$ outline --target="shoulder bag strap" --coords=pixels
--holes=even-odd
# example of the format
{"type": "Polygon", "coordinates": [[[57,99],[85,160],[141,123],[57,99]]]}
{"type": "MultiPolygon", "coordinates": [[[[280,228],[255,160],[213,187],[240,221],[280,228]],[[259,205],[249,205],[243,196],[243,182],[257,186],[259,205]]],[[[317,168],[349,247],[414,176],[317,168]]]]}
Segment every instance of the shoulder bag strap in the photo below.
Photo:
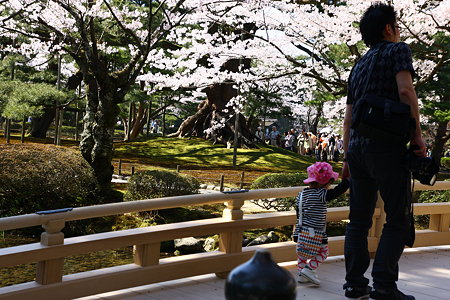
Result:
{"type": "Polygon", "coordinates": [[[379,49],[378,48],[373,50],[374,52],[374,53],[369,66],[368,72],[363,85],[363,89],[361,95],[362,97],[366,95],[366,93],[369,81],[372,76],[373,71],[376,60],[378,53],[379,49]]]}

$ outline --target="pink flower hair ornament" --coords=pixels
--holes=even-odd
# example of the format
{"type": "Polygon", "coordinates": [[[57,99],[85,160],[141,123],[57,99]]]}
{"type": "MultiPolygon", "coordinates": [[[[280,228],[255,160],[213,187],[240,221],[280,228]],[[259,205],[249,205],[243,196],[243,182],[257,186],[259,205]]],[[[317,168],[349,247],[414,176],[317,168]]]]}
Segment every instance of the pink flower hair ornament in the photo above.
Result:
{"type": "Polygon", "coordinates": [[[304,183],[307,183],[316,182],[320,184],[327,184],[332,178],[335,182],[337,180],[339,175],[338,173],[333,171],[332,167],[329,163],[323,162],[317,162],[307,168],[308,178],[304,180],[304,183]]]}

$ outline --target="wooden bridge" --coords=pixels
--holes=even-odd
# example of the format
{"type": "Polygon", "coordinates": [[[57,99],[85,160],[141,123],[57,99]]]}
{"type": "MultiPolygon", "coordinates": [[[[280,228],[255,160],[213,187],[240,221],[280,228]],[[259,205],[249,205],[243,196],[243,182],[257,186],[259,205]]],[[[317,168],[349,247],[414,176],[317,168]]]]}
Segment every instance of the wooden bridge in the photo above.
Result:
{"type": "MultiPolygon", "coordinates": [[[[292,197],[305,187],[291,187],[274,189],[254,190],[242,193],[219,193],[162,198],[76,208],[70,211],[44,215],[34,214],[10,217],[0,219],[0,231],[42,225],[45,231],[42,235],[40,243],[36,243],[0,249],[0,267],[12,266],[37,262],[36,281],[0,288],[0,299],[31,299],[35,300],[71,299],[89,296],[93,299],[107,297],[98,294],[126,289],[132,289],[121,296],[115,295],[116,299],[216,299],[214,298],[195,298],[193,288],[187,288],[186,294],[180,293],[177,287],[166,289],[177,291],[180,297],[164,296],[158,297],[156,291],[162,286],[167,287],[177,282],[210,282],[211,286],[217,286],[217,299],[223,299],[223,280],[213,279],[211,273],[223,278],[230,270],[248,260],[257,249],[263,248],[269,250],[276,261],[289,267],[296,258],[294,242],[283,242],[247,247],[242,247],[242,239],[244,230],[291,225],[295,223],[295,212],[284,212],[253,214],[244,214],[242,207],[245,201],[255,199],[292,197]],[[95,234],[65,239],[61,231],[67,222],[78,220],[135,212],[205,204],[226,203],[222,218],[207,219],[95,234]],[[120,248],[134,245],[134,263],[63,276],[64,257],[103,250],[120,248]],[[166,258],[160,258],[160,243],[164,241],[185,237],[210,235],[220,233],[220,247],[217,251],[166,258]],[[156,293],[144,292],[145,298],[134,298],[138,292],[129,292],[148,288],[156,293]]],[[[444,203],[425,203],[415,204],[414,214],[419,215],[431,215],[428,229],[417,231],[415,247],[450,245],[450,202],[444,203]]],[[[321,268],[319,275],[323,272],[329,277],[323,276],[326,281],[332,282],[334,293],[320,294],[331,288],[309,289],[312,294],[302,299],[343,299],[342,293],[337,292],[336,287],[342,285],[343,275],[342,262],[338,256],[343,254],[344,236],[329,238],[330,254],[339,258],[334,262],[330,261],[321,268]],[[342,271],[326,272],[327,268],[334,268],[335,263],[342,271]]],[[[370,253],[375,253],[385,218],[380,198],[373,217],[373,226],[369,233],[368,241],[370,253]]],[[[341,221],[348,219],[348,207],[328,208],[327,221],[341,221]]],[[[430,280],[430,273],[448,279],[439,272],[433,273],[432,265],[419,270],[425,275],[402,272],[402,276],[418,276],[419,281],[430,280]]],[[[437,182],[433,187],[416,184],[416,190],[450,190],[450,182],[437,182]]],[[[441,266],[448,266],[448,251],[437,255],[447,257],[441,266]]],[[[444,289],[449,289],[448,284],[441,284],[444,289]]],[[[305,288],[299,288],[300,295],[305,288]]],[[[445,298],[425,298],[429,299],[447,299],[445,298]]]]}

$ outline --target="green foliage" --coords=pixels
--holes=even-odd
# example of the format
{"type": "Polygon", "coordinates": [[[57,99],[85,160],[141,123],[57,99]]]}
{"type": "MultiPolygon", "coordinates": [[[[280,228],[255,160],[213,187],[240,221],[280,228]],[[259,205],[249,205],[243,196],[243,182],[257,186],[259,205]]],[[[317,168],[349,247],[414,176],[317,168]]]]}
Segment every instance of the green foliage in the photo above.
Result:
{"type": "MultiPolygon", "coordinates": [[[[415,193],[415,197],[417,202],[420,203],[432,203],[449,202],[450,200],[450,190],[446,190],[442,191],[419,191],[415,193]]],[[[430,217],[429,215],[419,215],[414,217],[415,219],[416,224],[420,228],[428,228],[430,217]]]]}
{"type": "Polygon", "coordinates": [[[183,175],[175,172],[162,170],[151,170],[137,173],[130,177],[127,187],[127,192],[125,195],[125,201],[129,201],[147,199],[174,196],[188,195],[197,193],[200,186],[198,180],[191,176],[183,175]]]}
{"type": "Polygon", "coordinates": [[[56,85],[57,79],[57,63],[56,59],[49,58],[48,64],[49,62],[48,68],[43,70],[39,70],[24,63],[28,60],[26,57],[16,54],[11,53],[2,60],[0,60],[0,77],[2,81],[14,79],[24,82],[39,83],[45,83],[53,85],[56,85]]]}
{"type": "MultiPolygon", "coordinates": [[[[303,173],[271,173],[262,176],[256,179],[251,186],[251,189],[262,189],[273,188],[288,187],[304,185],[302,181],[308,177],[303,173]]],[[[295,197],[289,197],[287,198],[268,198],[262,199],[252,200],[252,202],[261,207],[265,209],[274,209],[278,211],[287,211],[293,208],[295,204],[295,197]]]]}
{"type": "Polygon", "coordinates": [[[156,225],[154,218],[148,215],[142,216],[140,214],[136,213],[130,213],[132,214],[127,214],[121,215],[116,218],[115,223],[112,227],[113,232],[114,231],[130,229],[141,227],[146,227],[154,225],[156,225]]]}
{"type": "Polygon", "coordinates": [[[349,204],[349,196],[348,194],[344,194],[339,197],[328,202],[327,205],[329,207],[339,207],[348,206],[349,204]]]}
{"type": "Polygon", "coordinates": [[[17,119],[22,119],[27,116],[40,117],[44,112],[45,106],[52,106],[57,101],[61,102],[67,98],[66,93],[57,90],[55,87],[45,83],[26,83],[19,81],[0,81],[0,114],[6,118],[17,119]]]}
{"type": "Polygon", "coordinates": [[[351,68],[353,63],[348,59],[352,54],[347,44],[329,44],[328,47],[327,55],[332,58],[337,65],[345,67],[350,69],[351,68]]]}
{"type": "Polygon", "coordinates": [[[76,150],[49,145],[31,144],[0,145],[0,217],[32,213],[43,210],[82,206],[96,204],[97,182],[91,168],[76,150]]]}
{"type": "Polygon", "coordinates": [[[416,192],[417,202],[422,203],[433,203],[446,202],[450,201],[450,190],[446,190],[444,191],[422,191],[416,192]]]}
{"type": "MultiPolygon", "coordinates": [[[[260,115],[269,118],[277,118],[281,117],[288,118],[292,116],[292,111],[290,107],[285,105],[283,101],[283,96],[285,96],[285,89],[281,92],[279,87],[275,84],[271,84],[269,79],[265,84],[259,85],[255,83],[255,86],[251,88],[248,92],[244,94],[245,100],[244,112],[247,118],[256,121],[260,115]]],[[[255,126],[256,129],[257,124],[251,124],[255,126]]]]}
{"type": "MultiPolygon", "coordinates": [[[[450,95],[448,87],[448,83],[450,80],[450,65],[447,63],[440,63],[440,56],[443,54],[436,55],[441,52],[442,46],[447,47],[450,41],[450,37],[441,32],[433,36],[434,42],[430,44],[417,43],[412,45],[413,54],[420,59],[426,58],[428,59],[432,58],[437,65],[436,66],[433,72],[433,76],[424,81],[417,89],[418,95],[422,101],[421,114],[425,116],[428,123],[432,129],[438,124],[447,124],[450,120],[450,95]]],[[[435,137],[436,140],[445,138],[445,131],[442,133],[435,132],[438,136],[435,137]]],[[[446,55],[448,60],[448,50],[446,55]]]]}
{"type": "MultiPolygon", "coordinates": [[[[307,178],[306,174],[302,173],[271,173],[262,176],[256,179],[253,183],[251,187],[253,189],[264,189],[271,188],[288,187],[304,185],[303,180],[307,178]]],[[[295,197],[291,197],[289,198],[276,198],[262,199],[252,200],[252,202],[261,207],[265,209],[274,209],[278,211],[287,211],[292,209],[295,205],[295,197]]],[[[340,207],[348,205],[348,196],[345,194],[335,199],[334,199],[327,204],[330,207],[340,207]]]]}
{"type": "Polygon", "coordinates": [[[444,167],[446,169],[450,169],[450,157],[442,157],[441,159],[441,163],[442,167],[444,167]]]}

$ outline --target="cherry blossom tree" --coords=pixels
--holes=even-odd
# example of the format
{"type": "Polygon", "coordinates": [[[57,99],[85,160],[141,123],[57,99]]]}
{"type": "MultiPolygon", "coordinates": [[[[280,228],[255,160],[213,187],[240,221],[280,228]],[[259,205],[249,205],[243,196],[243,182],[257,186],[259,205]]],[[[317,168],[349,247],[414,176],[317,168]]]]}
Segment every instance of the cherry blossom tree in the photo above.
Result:
{"type": "MultiPolygon", "coordinates": [[[[228,1],[207,0],[127,1],[1,0],[0,5],[0,37],[17,41],[4,47],[3,51],[16,51],[35,59],[58,53],[71,56],[87,88],[87,104],[84,130],[80,147],[84,157],[93,166],[102,186],[108,187],[111,176],[112,134],[118,113],[118,106],[132,86],[144,80],[147,92],[164,89],[191,91],[179,101],[200,103],[197,113],[186,120],[177,134],[183,135],[194,130],[215,139],[228,139],[238,131],[237,127],[246,128],[243,114],[246,97],[255,85],[262,85],[268,81],[282,87],[288,77],[292,84],[291,91],[299,91],[298,97],[286,92],[285,105],[303,115],[307,110],[301,108],[305,101],[316,101],[317,95],[325,93],[323,108],[315,112],[323,117],[339,114],[344,107],[348,76],[352,66],[365,52],[357,26],[362,13],[371,4],[366,1],[308,1],[304,3],[264,0],[228,1]]],[[[428,101],[442,103],[441,107],[447,107],[449,100],[448,94],[441,92],[448,70],[449,52],[448,48],[450,1],[398,0],[392,2],[399,12],[399,21],[403,30],[402,37],[412,46],[417,74],[416,85],[419,92],[428,101]]],[[[448,113],[428,118],[439,127],[448,121],[448,113]]],[[[440,142],[448,140],[448,134],[435,132],[440,142]]],[[[244,137],[252,135],[242,132],[244,137]]]]}
{"type": "Polygon", "coordinates": [[[111,165],[112,155],[113,130],[119,110],[117,105],[124,101],[125,96],[148,61],[150,50],[160,47],[168,33],[181,22],[189,11],[183,8],[183,1],[108,1],[94,0],[86,1],[76,0],[72,1],[58,0],[51,1],[27,0],[0,0],[0,35],[16,41],[2,50],[7,51],[17,51],[32,58],[58,54],[70,56],[77,66],[86,87],[87,103],[80,149],[84,157],[92,166],[101,186],[105,191],[109,190],[113,169],[111,165]]]}
{"type": "MultiPolygon", "coordinates": [[[[252,83],[269,79],[293,76],[297,79],[296,87],[310,97],[321,93],[311,93],[311,90],[322,90],[327,94],[322,117],[331,117],[341,114],[345,106],[345,97],[347,90],[347,79],[352,66],[368,50],[361,41],[358,25],[359,20],[364,10],[369,6],[370,2],[350,0],[343,2],[314,1],[310,4],[263,0],[238,2],[202,1],[202,6],[190,15],[185,24],[190,24],[172,32],[169,37],[183,46],[161,59],[166,69],[177,69],[181,71],[168,76],[156,73],[143,75],[143,80],[156,82],[161,86],[169,86],[175,89],[182,86],[194,87],[201,94],[202,90],[214,84],[232,83],[243,95],[252,83]],[[241,61],[249,59],[252,66],[239,72],[231,72],[222,67],[230,60],[241,61]],[[211,32],[210,27],[228,28],[229,35],[220,35],[216,31],[211,32]],[[253,38],[241,39],[237,33],[243,33],[253,38]],[[253,31],[244,29],[246,24],[252,24],[253,31]]],[[[418,90],[427,84],[438,79],[447,70],[449,50],[442,38],[449,36],[449,25],[448,20],[450,1],[424,1],[403,0],[392,1],[399,14],[399,21],[402,27],[402,38],[410,44],[414,54],[414,64],[418,76],[415,83],[418,90]]],[[[441,118],[441,125],[447,124],[448,118],[441,118]]],[[[428,90],[424,97],[433,96],[432,91],[428,90]]],[[[441,96],[442,102],[448,102],[448,97],[441,96]]],[[[232,103],[232,97],[225,102],[232,103]]]]}

